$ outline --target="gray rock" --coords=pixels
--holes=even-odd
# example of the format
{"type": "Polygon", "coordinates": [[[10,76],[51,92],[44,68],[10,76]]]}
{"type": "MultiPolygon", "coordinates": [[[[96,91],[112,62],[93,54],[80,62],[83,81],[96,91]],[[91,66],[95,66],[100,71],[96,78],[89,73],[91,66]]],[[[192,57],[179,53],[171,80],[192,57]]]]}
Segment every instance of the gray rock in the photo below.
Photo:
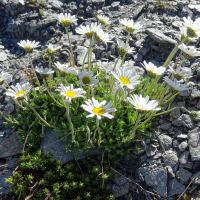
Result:
{"type": "Polygon", "coordinates": [[[5,158],[13,156],[21,153],[21,143],[20,145],[21,140],[19,135],[15,132],[9,136],[6,140],[1,143],[0,148],[0,158],[5,158]],[[6,148],[6,152],[5,150],[6,148]]]}
{"type": "Polygon", "coordinates": [[[125,184],[126,182],[127,184],[127,179],[123,176],[119,176],[121,177],[114,178],[112,179],[115,184],[119,186],[121,186],[125,184]]]}
{"type": "Polygon", "coordinates": [[[198,175],[199,172],[197,172],[197,173],[193,174],[191,178],[191,180],[194,178],[195,178],[193,182],[193,184],[199,184],[200,183],[200,175],[198,175]],[[198,176],[197,176],[198,175],[198,176]],[[197,177],[196,176],[197,176],[197,177]],[[196,177],[196,178],[195,177],[196,177]]]}
{"type": "Polygon", "coordinates": [[[191,200],[200,200],[199,193],[199,192],[200,191],[196,190],[192,193],[191,198],[191,200]]]}
{"type": "Polygon", "coordinates": [[[184,141],[180,143],[179,146],[178,146],[180,151],[185,151],[185,150],[188,146],[188,145],[187,141],[184,141]]]}
{"type": "Polygon", "coordinates": [[[119,7],[120,3],[120,1],[115,1],[117,2],[114,2],[110,5],[114,8],[115,8],[119,7]]]}
{"type": "MultiPolygon", "coordinates": [[[[45,130],[44,133],[45,135],[43,140],[40,146],[40,150],[41,148],[43,152],[46,156],[50,151],[53,155],[54,159],[62,161],[61,162],[61,164],[64,164],[70,161],[74,160],[74,156],[72,154],[68,154],[66,148],[64,147],[68,144],[63,141],[64,140],[59,140],[59,137],[57,136],[57,132],[52,129],[47,129],[49,130],[45,130]],[[57,141],[59,142],[54,142],[57,141]]],[[[78,155],[78,158],[81,159],[82,159],[86,157],[91,155],[91,153],[87,152],[88,153],[82,152],[78,155]]],[[[94,154],[101,154],[102,152],[102,150],[94,150],[94,154]]],[[[78,152],[76,153],[78,154],[78,152]]]]}
{"type": "Polygon", "coordinates": [[[194,122],[189,115],[190,114],[182,114],[178,119],[181,124],[187,128],[192,129],[194,128],[194,122]]]}
{"type": "Polygon", "coordinates": [[[177,135],[177,138],[180,139],[188,139],[188,135],[187,134],[183,134],[181,133],[177,135]]]}
{"type": "Polygon", "coordinates": [[[192,161],[200,161],[200,132],[199,128],[197,128],[193,129],[194,130],[188,132],[188,136],[189,140],[188,141],[189,149],[192,161]]]}
{"type": "Polygon", "coordinates": [[[142,55],[138,53],[137,54],[133,56],[134,60],[137,62],[141,62],[142,60],[142,55]]]}
{"type": "Polygon", "coordinates": [[[187,162],[189,155],[189,151],[185,151],[182,153],[181,154],[179,157],[179,163],[184,164],[187,162]]]}
{"type": "Polygon", "coordinates": [[[147,156],[154,156],[157,151],[157,148],[155,147],[151,144],[147,146],[145,151],[146,151],[147,156]]]}
{"type": "Polygon", "coordinates": [[[184,90],[178,93],[180,94],[177,94],[183,97],[188,97],[190,93],[189,90],[184,90]]]}
{"type": "Polygon", "coordinates": [[[173,147],[176,148],[178,147],[179,143],[177,140],[173,140],[173,147]]]}
{"type": "Polygon", "coordinates": [[[182,124],[180,120],[178,119],[180,118],[176,119],[172,121],[172,125],[179,127],[183,125],[182,124]]]}
{"type": "Polygon", "coordinates": [[[146,30],[147,34],[154,40],[160,43],[167,44],[175,44],[177,43],[176,40],[174,40],[169,37],[165,35],[160,31],[156,29],[152,28],[150,28],[146,30]]]}
{"type": "Polygon", "coordinates": [[[171,148],[172,144],[172,138],[166,135],[163,135],[159,136],[160,139],[165,149],[165,150],[169,150],[171,148]]]}
{"type": "Polygon", "coordinates": [[[179,118],[181,114],[181,112],[180,108],[178,108],[170,112],[170,116],[174,118],[179,118]]]}
{"type": "Polygon", "coordinates": [[[144,178],[143,178],[148,171],[149,173],[149,168],[147,167],[140,167],[138,170],[138,175],[140,180],[143,181],[144,181],[144,178]]]}
{"type": "Polygon", "coordinates": [[[181,168],[177,171],[176,176],[180,178],[179,179],[185,182],[187,182],[190,178],[192,175],[192,173],[182,168],[181,168]]]}
{"type": "Polygon", "coordinates": [[[168,152],[167,150],[163,156],[163,158],[165,166],[171,166],[172,168],[175,167],[176,164],[178,164],[178,160],[177,153],[173,151],[169,150],[168,152]]]}
{"type": "Polygon", "coordinates": [[[175,175],[172,168],[169,166],[166,167],[166,168],[169,175],[169,178],[174,178],[175,176],[175,175]]]}
{"type": "Polygon", "coordinates": [[[145,180],[147,184],[148,185],[153,187],[158,193],[160,195],[163,197],[167,197],[167,170],[164,168],[154,168],[156,169],[149,170],[149,172],[145,174],[145,180]]]}
{"type": "Polygon", "coordinates": [[[2,62],[7,60],[8,58],[6,53],[4,52],[0,52],[0,61],[2,62]]]}
{"type": "Polygon", "coordinates": [[[171,123],[164,123],[160,125],[160,128],[164,130],[168,130],[171,126],[171,123]]]}
{"type": "Polygon", "coordinates": [[[185,190],[185,186],[180,183],[175,179],[171,179],[173,180],[169,180],[168,183],[168,197],[175,195],[180,194],[185,190]]]}
{"type": "MultiPolygon", "coordinates": [[[[84,58],[88,49],[86,47],[82,46],[78,46],[76,50],[77,56],[77,61],[78,65],[82,65],[84,58]]],[[[92,53],[92,61],[96,60],[95,59],[95,55],[96,54],[92,53]]],[[[88,56],[85,61],[86,64],[88,61],[88,56]]]]}
{"type": "Polygon", "coordinates": [[[192,89],[191,97],[194,98],[199,98],[200,96],[200,92],[199,88],[195,87],[192,89]]]}
{"type": "Polygon", "coordinates": [[[133,19],[137,18],[138,16],[143,10],[145,6],[144,4],[140,6],[137,6],[135,10],[133,11],[132,15],[133,19]]]}
{"type": "Polygon", "coordinates": [[[126,183],[125,184],[121,186],[116,186],[118,185],[113,184],[111,188],[113,194],[116,198],[124,195],[128,193],[129,191],[129,187],[130,187],[128,182],[126,183]]]}
{"type": "Polygon", "coordinates": [[[52,7],[52,8],[59,9],[57,10],[62,9],[60,8],[64,5],[63,4],[61,1],[55,0],[49,0],[49,2],[52,7]]]}
{"type": "Polygon", "coordinates": [[[196,106],[198,110],[199,108],[200,110],[200,100],[199,100],[196,106]]]}
{"type": "Polygon", "coordinates": [[[8,114],[9,114],[13,112],[14,110],[14,105],[10,103],[8,103],[5,107],[3,113],[6,117],[7,115],[8,114]]]}

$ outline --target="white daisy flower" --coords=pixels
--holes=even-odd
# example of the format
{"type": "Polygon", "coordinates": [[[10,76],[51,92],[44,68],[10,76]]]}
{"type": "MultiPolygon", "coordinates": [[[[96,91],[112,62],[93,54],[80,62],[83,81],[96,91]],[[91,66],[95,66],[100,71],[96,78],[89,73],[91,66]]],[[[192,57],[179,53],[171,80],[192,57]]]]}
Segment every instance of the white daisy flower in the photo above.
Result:
{"type": "Polygon", "coordinates": [[[121,67],[119,69],[117,66],[116,71],[117,72],[111,72],[113,76],[117,79],[118,82],[119,80],[119,87],[123,87],[124,86],[130,89],[134,89],[135,86],[141,82],[138,79],[140,76],[136,74],[137,73],[133,70],[127,70],[121,67]]]}
{"type": "Polygon", "coordinates": [[[22,40],[18,43],[17,44],[23,48],[25,48],[23,49],[27,52],[25,53],[32,53],[35,47],[36,48],[40,46],[39,44],[38,46],[39,42],[32,41],[26,40],[28,41],[22,40]]]}
{"type": "MultiPolygon", "coordinates": [[[[187,37],[187,28],[183,26],[184,27],[179,27],[181,35],[181,40],[182,40],[187,37]]],[[[184,43],[186,44],[190,42],[190,41],[193,39],[189,38],[187,39],[186,39],[184,43]]]]}
{"type": "Polygon", "coordinates": [[[191,59],[195,57],[200,56],[200,51],[197,51],[193,46],[189,46],[189,47],[184,44],[182,44],[179,46],[179,50],[180,48],[183,52],[184,57],[187,59],[191,59]]]}
{"type": "Polygon", "coordinates": [[[122,20],[118,21],[126,27],[126,31],[129,32],[135,32],[133,31],[138,30],[142,28],[143,26],[139,23],[141,22],[138,22],[134,23],[134,21],[130,19],[120,19],[122,20]]]}
{"type": "Polygon", "coordinates": [[[109,18],[105,16],[101,15],[97,15],[97,17],[100,23],[104,25],[109,24],[110,24],[109,18]]]}
{"type": "Polygon", "coordinates": [[[107,105],[105,105],[106,103],[105,99],[103,102],[99,103],[96,99],[92,97],[92,100],[89,100],[85,101],[85,104],[81,105],[82,108],[90,113],[92,113],[86,116],[87,118],[96,116],[99,119],[101,119],[102,115],[104,117],[108,117],[110,119],[114,118],[114,116],[110,114],[108,114],[116,111],[116,109],[115,108],[111,108],[111,107],[113,103],[111,100],[107,105]]]}
{"type": "Polygon", "coordinates": [[[78,75],[78,70],[77,70],[73,67],[68,67],[70,66],[66,64],[62,64],[58,62],[55,63],[56,66],[61,72],[62,73],[66,75],[67,74],[71,74],[78,75]]]}
{"type": "Polygon", "coordinates": [[[169,84],[171,88],[171,92],[174,94],[177,94],[175,93],[180,92],[186,90],[190,90],[191,88],[190,89],[188,85],[181,85],[179,81],[178,82],[176,78],[173,80],[172,80],[167,77],[165,77],[164,80],[169,84]]]}
{"type": "Polygon", "coordinates": [[[200,11],[200,4],[198,5],[196,5],[195,8],[199,13],[200,11]]]}
{"type": "Polygon", "coordinates": [[[187,29],[187,35],[190,37],[196,37],[200,36],[200,28],[199,24],[200,20],[198,18],[194,23],[192,20],[188,15],[188,18],[184,17],[183,18],[184,22],[183,23],[183,27],[184,25],[187,29]]]}
{"type": "Polygon", "coordinates": [[[47,50],[49,54],[54,54],[57,50],[61,49],[62,46],[58,46],[56,47],[52,44],[50,43],[48,46],[47,50]]]}
{"type": "Polygon", "coordinates": [[[149,96],[147,96],[143,98],[141,94],[140,95],[140,96],[133,94],[135,95],[131,95],[131,97],[127,97],[128,101],[134,106],[134,108],[142,112],[155,111],[157,111],[161,109],[162,108],[158,108],[158,106],[159,102],[156,100],[150,100],[149,102],[149,96]]]}
{"type": "Polygon", "coordinates": [[[66,12],[65,14],[61,13],[62,14],[58,14],[58,19],[62,26],[65,28],[69,27],[71,24],[72,23],[77,21],[76,17],[75,16],[74,14],[73,16],[69,13],[67,14],[66,12]]]}
{"type": "Polygon", "coordinates": [[[21,86],[18,82],[16,85],[17,86],[11,86],[12,89],[9,88],[6,92],[6,95],[9,96],[13,97],[14,99],[21,98],[25,98],[28,102],[27,95],[28,93],[32,87],[28,81],[27,83],[26,83],[22,85],[21,86]]]}
{"type": "Polygon", "coordinates": [[[192,111],[190,112],[189,113],[190,117],[196,121],[199,121],[200,119],[200,111],[192,111]]]}
{"type": "Polygon", "coordinates": [[[37,66],[35,71],[39,73],[39,74],[46,75],[53,73],[54,73],[54,70],[52,69],[46,68],[48,67],[44,68],[43,67],[42,65],[40,68],[38,67],[37,66]]]}
{"type": "Polygon", "coordinates": [[[75,29],[76,33],[83,35],[84,35],[88,38],[86,39],[91,39],[94,33],[96,33],[96,30],[100,27],[100,23],[99,25],[95,22],[96,23],[91,23],[91,25],[87,25],[85,26],[81,25],[81,26],[75,29]]]}
{"type": "Polygon", "coordinates": [[[183,67],[183,68],[174,69],[170,66],[168,67],[171,68],[167,70],[169,71],[167,72],[172,73],[172,77],[173,79],[175,78],[179,81],[183,79],[192,77],[192,72],[190,68],[183,67]]]}
{"type": "Polygon", "coordinates": [[[157,76],[163,75],[166,69],[165,67],[156,67],[153,63],[149,62],[148,65],[146,61],[142,62],[144,63],[141,63],[146,70],[147,71],[147,75],[152,78],[155,78],[157,76]]]}
{"type": "Polygon", "coordinates": [[[86,91],[85,91],[81,88],[74,89],[73,84],[70,84],[70,86],[63,86],[63,84],[60,84],[60,88],[59,86],[58,89],[55,90],[61,92],[60,94],[62,97],[63,95],[67,103],[70,103],[72,99],[79,97],[83,97],[83,98],[85,97],[81,94],[86,94],[86,91]]]}
{"type": "Polygon", "coordinates": [[[25,4],[24,1],[25,0],[19,0],[19,4],[20,2],[23,6],[25,4]]]}
{"type": "Polygon", "coordinates": [[[0,74],[0,85],[3,84],[4,81],[8,82],[8,80],[11,80],[11,75],[6,72],[3,72],[3,70],[0,74]]]}
{"type": "Polygon", "coordinates": [[[87,85],[96,87],[96,85],[94,85],[100,81],[98,80],[94,77],[93,76],[93,72],[91,71],[87,72],[89,71],[85,70],[81,72],[80,71],[78,75],[79,79],[78,83],[83,86],[87,86],[87,85]]]}
{"type": "Polygon", "coordinates": [[[129,44],[127,44],[120,40],[117,40],[117,43],[119,47],[119,51],[118,52],[120,56],[123,56],[127,54],[127,53],[131,53],[135,52],[133,47],[130,47],[129,44]]]}
{"type": "Polygon", "coordinates": [[[101,42],[105,43],[112,42],[111,40],[110,42],[109,34],[104,32],[99,26],[96,30],[95,37],[95,38],[97,42],[101,42]]]}

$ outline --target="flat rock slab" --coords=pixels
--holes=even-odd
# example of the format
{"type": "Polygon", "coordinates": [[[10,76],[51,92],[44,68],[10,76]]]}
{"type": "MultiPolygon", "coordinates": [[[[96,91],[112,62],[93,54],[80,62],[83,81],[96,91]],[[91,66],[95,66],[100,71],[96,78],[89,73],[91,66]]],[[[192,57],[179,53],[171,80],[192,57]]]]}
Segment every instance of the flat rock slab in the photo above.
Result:
{"type": "Polygon", "coordinates": [[[169,44],[169,43],[171,44],[175,44],[177,43],[176,40],[174,40],[169,37],[165,35],[160,31],[156,29],[152,28],[148,29],[146,31],[149,36],[154,40],[160,43],[169,44]]]}
{"type": "Polygon", "coordinates": [[[0,52],[0,61],[6,61],[8,59],[6,53],[4,52],[0,52]]]}
{"type": "MultiPolygon", "coordinates": [[[[45,136],[40,146],[40,148],[46,156],[49,152],[53,154],[53,158],[57,160],[60,160],[62,165],[70,161],[74,160],[74,156],[71,154],[67,153],[66,147],[67,143],[62,140],[60,140],[57,134],[57,132],[52,129],[49,129],[44,131],[45,136]]],[[[91,155],[96,154],[100,154],[104,151],[101,149],[97,149],[93,151],[93,154],[86,152],[81,153],[78,157],[78,159],[82,159],[91,155]]]]}
{"type": "Polygon", "coordinates": [[[185,186],[180,183],[175,179],[171,179],[173,180],[169,180],[168,183],[168,197],[175,195],[179,195],[180,194],[185,190],[185,186]]]}
{"type": "Polygon", "coordinates": [[[20,142],[21,142],[20,136],[15,132],[13,134],[9,136],[6,140],[1,143],[0,148],[0,158],[5,158],[10,157],[15,155],[20,154],[22,149],[21,148],[20,142]]]}
{"type": "Polygon", "coordinates": [[[167,172],[166,168],[155,168],[157,169],[150,170],[146,173],[145,174],[145,180],[147,184],[147,185],[151,186],[157,191],[159,195],[163,197],[167,197],[167,172]]]}
{"type": "Polygon", "coordinates": [[[189,149],[192,161],[200,161],[200,129],[198,128],[196,128],[188,132],[188,136],[189,140],[188,141],[189,149]]]}

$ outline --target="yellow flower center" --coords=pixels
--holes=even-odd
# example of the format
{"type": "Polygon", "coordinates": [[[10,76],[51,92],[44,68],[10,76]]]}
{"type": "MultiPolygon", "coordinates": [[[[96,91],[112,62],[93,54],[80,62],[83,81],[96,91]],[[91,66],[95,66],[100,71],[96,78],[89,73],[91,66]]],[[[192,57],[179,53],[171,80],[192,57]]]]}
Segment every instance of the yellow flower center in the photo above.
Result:
{"type": "Polygon", "coordinates": [[[127,51],[121,47],[120,47],[118,52],[120,56],[123,56],[127,54],[129,52],[127,51]]]}
{"type": "Polygon", "coordinates": [[[138,107],[136,108],[140,108],[139,104],[135,105],[138,107]]]}
{"type": "Polygon", "coordinates": [[[86,85],[91,83],[91,81],[90,77],[83,77],[82,80],[83,84],[85,84],[86,85]]]}
{"type": "Polygon", "coordinates": [[[174,77],[178,80],[184,79],[185,78],[177,73],[176,74],[175,72],[174,77]]]}
{"type": "Polygon", "coordinates": [[[190,37],[198,37],[198,35],[195,30],[190,27],[188,27],[187,30],[187,35],[190,37]]]}
{"type": "Polygon", "coordinates": [[[25,46],[27,47],[24,47],[24,49],[26,52],[27,53],[32,53],[34,48],[29,46],[25,46]]]}
{"type": "Polygon", "coordinates": [[[131,27],[126,26],[126,30],[127,32],[131,32],[131,33],[135,31],[135,29],[131,27]]]}
{"type": "Polygon", "coordinates": [[[128,80],[126,77],[120,77],[120,81],[124,84],[130,84],[129,78],[128,80]]]}
{"type": "Polygon", "coordinates": [[[64,28],[69,27],[72,22],[68,20],[64,20],[62,21],[61,22],[61,23],[64,28]]]}
{"type": "Polygon", "coordinates": [[[95,107],[95,109],[94,107],[92,111],[96,114],[101,115],[105,113],[105,110],[101,107],[95,107]]]}
{"type": "Polygon", "coordinates": [[[3,83],[3,81],[0,76],[0,85],[4,84],[3,83]]]}
{"type": "Polygon", "coordinates": [[[104,25],[106,24],[106,21],[102,19],[99,19],[99,22],[104,25]]]}
{"type": "Polygon", "coordinates": [[[147,70],[147,76],[152,77],[150,78],[154,78],[158,75],[156,73],[149,70],[147,70]]]}
{"type": "Polygon", "coordinates": [[[96,32],[92,31],[90,32],[88,32],[84,34],[88,39],[92,38],[92,35],[96,32]]]}
{"type": "Polygon", "coordinates": [[[16,96],[21,97],[25,96],[26,91],[20,91],[16,93],[16,96]]]}
{"type": "Polygon", "coordinates": [[[72,97],[71,98],[75,96],[76,93],[72,91],[67,91],[66,93],[65,91],[65,95],[68,97],[72,97]]]}

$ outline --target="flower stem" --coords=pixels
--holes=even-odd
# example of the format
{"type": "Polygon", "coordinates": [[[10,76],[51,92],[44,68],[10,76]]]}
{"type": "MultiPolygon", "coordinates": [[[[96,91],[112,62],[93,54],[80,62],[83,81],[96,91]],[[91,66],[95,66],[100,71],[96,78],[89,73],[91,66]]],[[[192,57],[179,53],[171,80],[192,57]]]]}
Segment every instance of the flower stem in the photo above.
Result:
{"type": "Polygon", "coordinates": [[[120,87],[116,92],[115,95],[114,104],[114,108],[116,108],[117,101],[117,97],[119,92],[121,89],[120,87]]]}
{"type": "Polygon", "coordinates": [[[41,93],[43,93],[41,88],[40,83],[37,77],[34,69],[33,66],[31,58],[30,53],[28,53],[28,56],[31,67],[33,73],[36,79],[36,83],[37,82],[41,93]]]}
{"type": "MultiPolygon", "coordinates": [[[[49,53],[49,69],[51,69],[51,55],[49,53]]],[[[49,80],[50,90],[52,88],[51,85],[51,72],[49,75],[49,80]]]]}
{"type": "Polygon", "coordinates": [[[179,108],[180,109],[182,107],[175,107],[171,109],[160,113],[153,115],[156,116],[157,116],[165,114],[179,108]]]}
{"type": "Polygon", "coordinates": [[[142,126],[150,120],[154,115],[156,111],[155,111],[153,112],[152,112],[150,116],[141,124],[136,127],[138,128],[142,126]]]}
{"type": "Polygon", "coordinates": [[[28,102],[24,100],[24,101],[31,109],[37,116],[38,118],[48,126],[52,128],[54,128],[54,126],[52,126],[43,119],[37,112],[28,102]]]}
{"type": "Polygon", "coordinates": [[[137,119],[135,123],[133,131],[129,138],[128,138],[124,141],[126,142],[134,138],[136,130],[137,130],[137,127],[142,114],[141,115],[140,111],[137,117],[137,119]]]}
{"type": "Polygon", "coordinates": [[[146,96],[150,93],[154,86],[157,82],[157,78],[158,76],[155,78],[154,79],[150,87],[147,92],[146,96]]]}
{"type": "Polygon", "coordinates": [[[90,64],[90,59],[91,53],[90,55],[92,43],[92,37],[90,40],[88,52],[88,71],[90,71],[91,63],[90,64]]]}
{"type": "MultiPolygon", "coordinates": [[[[193,69],[192,74],[195,72],[198,67],[200,67],[200,64],[198,65],[193,69]]],[[[190,78],[189,77],[185,83],[185,85],[189,82],[190,78]]]]}
{"type": "Polygon", "coordinates": [[[72,60],[72,67],[76,66],[75,65],[73,52],[71,43],[69,35],[68,28],[66,27],[65,29],[67,34],[70,47],[71,54],[72,60]]]}
{"type": "Polygon", "coordinates": [[[130,36],[130,32],[128,32],[126,43],[127,44],[128,44],[130,36]]]}
{"type": "Polygon", "coordinates": [[[69,122],[72,133],[72,142],[75,142],[75,135],[72,121],[71,120],[69,109],[69,103],[67,103],[65,104],[63,95],[62,98],[63,104],[66,109],[66,116],[69,122]]]}
{"type": "Polygon", "coordinates": [[[17,124],[18,126],[19,122],[14,122],[5,117],[3,113],[0,111],[0,115],[7,121],[11,123],[16,124],[17,124]]]}
{"type": "Polygon", "coordinates": [[[147,85],[149,83],[150,79],[150,77],[148,76],[145,84],[141,93],[143,95],[147,85]]]}
{"type": "Polygon", "coordinates": [[[101,136],[99,124],[99,120],[96,115],[96,124],[99,136],[98,145],[98,147],[100,147],[101,141],[101,136]]]}
{"type": "Polygon", "coordinates": [[[167,103],[177,96],[177,94],[180,92],[177,92],[177,93],[172,96],[172,97],[162,104],[163,105],[167,103]]]}
{"type": "Polygon", "coordinates": [[[122,67],[126,54],[125,54],[122,59],[120,66],[121,67],[122,67]]]}
{"type": "Polygon", "coordinates": [[[89,49],[88,49],[84,57],[82,65],[82,72],[84,70],[84,66],[86,58],[89,52],[89,49]]]}

